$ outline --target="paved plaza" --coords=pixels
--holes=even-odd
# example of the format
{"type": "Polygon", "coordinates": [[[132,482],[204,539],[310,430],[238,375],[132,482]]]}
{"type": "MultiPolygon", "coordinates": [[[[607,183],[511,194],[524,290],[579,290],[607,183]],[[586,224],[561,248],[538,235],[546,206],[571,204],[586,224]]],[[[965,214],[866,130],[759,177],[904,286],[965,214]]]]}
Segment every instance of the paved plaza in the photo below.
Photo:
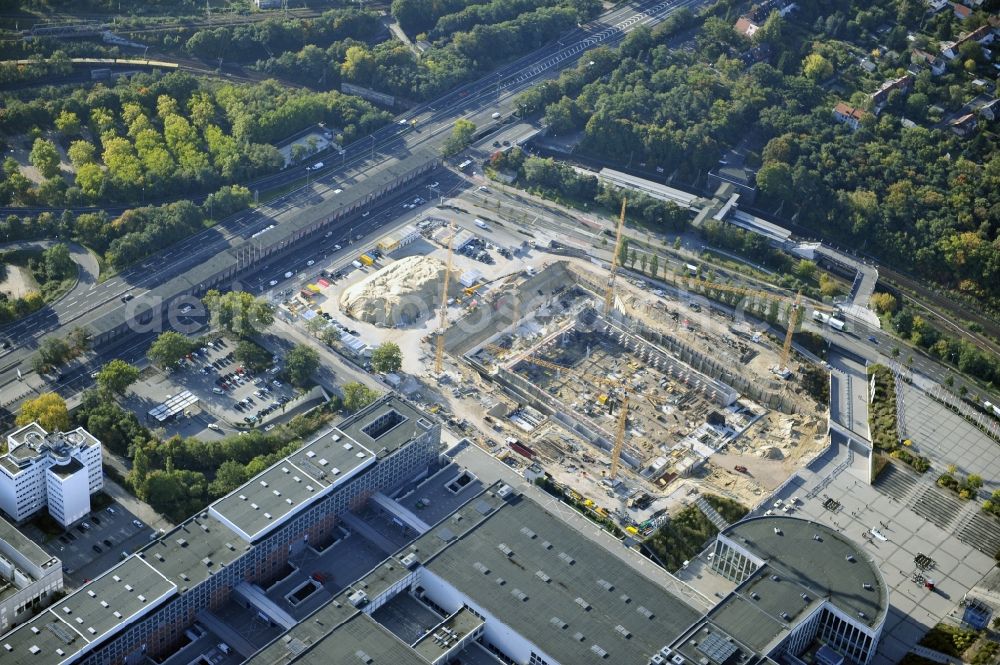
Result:
{"type": "Polygon", "coordinates": [[[956,464],[960,475],[977,474],[983,478],[985,495],[1000,488],[1000,445],[963,418],[915,387],[904,383],[901,392],[901,402],[905,429],[904,436],[913,440],[913,449],[932,460],[932,470],[927,473],[935,478],[951,464],[956,464]]]}
{"type": "Polygon", "coordinates": [[[925,631],[953,612],[963,597],[994,565],[993,557],[978,550],[958,537],[955,530],[973,503],[967,501],[956,507],[949,504],[945,494],[920,502],[927,489],[937,490],[905,469],[893,466],[873,488],[866,483],[868,458],[859,451],[850,456],[842,445],[835,444],[833,450],[810,468],[802,471],[777,497],[787,500],[796,495],[801,502],[794,516],[827,524],[861,544],[881,570],[888,587],[891,606],[875,665],[894,664],[919,641],[925,631]],[[888,480],[891,488],[903,487],[905,492],[900,499],[882,485],[888,480]],[[919,554],[930,558],[931,566],[922,568],[915,562],[919,554]],[[935,583],[935,590],[927,589],[921,579],[932,579],[935,583]],[[885,537],[885,541],[869,535],[873,528],[885,537]],[[946,522],[954,528],[945,529],[935,522],[946,522]]]}

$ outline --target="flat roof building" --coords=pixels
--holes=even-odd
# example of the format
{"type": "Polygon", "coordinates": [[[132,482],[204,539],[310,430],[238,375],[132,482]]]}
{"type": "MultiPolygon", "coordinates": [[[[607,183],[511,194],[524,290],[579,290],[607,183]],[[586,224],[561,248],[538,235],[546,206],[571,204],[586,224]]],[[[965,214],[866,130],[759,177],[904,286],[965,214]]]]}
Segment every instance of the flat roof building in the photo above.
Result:
{"type": "Polygon", "coordinates": [[[102,454],[101,443],[81,427],[68,432],[48,432],[37,423],[31,423],[8,434],[8,453],[0,458],[0,508],[16,522],[21,522],[46,507],[54,519],[65,527],[80,519],[90,512],[90,495],[103,488],[102,454]]]}
{"type": "Polygon", "coordinates": [[[200,612],[216,609],[235,598],[277,626],[292,627],[289,615],[267,599],[263,590],[287,567],[289,559],[303,552],[307,546],[323,547],[338,538],[338,522],[349,509],[366,503],[369,497],[426,475],[440,454],[440,425],[404,401],[388,395],[340,422],[225,497],[158,538],[27,623],[0,637],[0,656],[5,664],[56,665],[69,662],[119,663],[172,653],[200,612]]]}
{"type": "MultiPolygon", "coordinates": [[[[877,566],[858,545],[825,525],[796,518],[775,516],[748,519],[731,526],[718,534],[711,557],[711,570],[734,583],[736,587],[693,629],[725,634],[749,653],[776,659],[784,652],[797,657],[818,640],[854,663],[868,664],[874,656],[888,611],[888,588],[877,566]]],[[[674,653],[684,654],[681,661],[673,660],[674,665],[694,665],[700,658],[684,646],[692,638],[683,636],[672,647],[674,653]]]]}
{"type": "Polygon", "coordinates": [[[0,517],[0,634],[32,617],[34,613],[48,605],[54,595],[63,588],[62,567],[60,560],[47,553],[8,522],[0,517]]]}
{"type": "Polygon", "coordinates": [[[663,647],[665,639],[680,633],[700,617],[701,613],[528,498],[499,483],[486,489],[348,588],[317,612],[251,658],[252,664],[342,663],[357,657],[352,636],[363,633],[367,641],[359,648],[367,654],[392,652],[394,662],[432,664],[472,660],[462,651],[484,649],[500,655],[503,662],[572,665],[589,662],[645,663],[663,647]],[[394,619],[416,600],[428,617],[416,631],[394,619]]]}

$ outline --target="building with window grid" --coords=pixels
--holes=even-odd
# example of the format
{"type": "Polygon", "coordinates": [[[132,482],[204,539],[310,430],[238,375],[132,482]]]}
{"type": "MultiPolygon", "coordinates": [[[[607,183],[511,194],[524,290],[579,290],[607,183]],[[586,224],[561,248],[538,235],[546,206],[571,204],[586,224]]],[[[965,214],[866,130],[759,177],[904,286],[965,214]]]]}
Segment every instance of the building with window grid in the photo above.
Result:
{"type": "Polygon", "coordinates": [[[47,507],[51,516],[65,528],[90,513],[90,495],[103,488],[102,447],[98,440],[81,427],[68,432],[48,432],[37,423],[29,423],[7,436],[8,452],[0,458],[0,508],[16,522],[20,523],[47,507]]]}
{"type": "MultiPolygon", "coordinates": [[[[0,660],[6,665],[56,665],[73,662],[101,665],[125,663],[134,664],[171,653],[201,610],[218,608],[227,602],[237,587],[266,584],[286,565],[289,557],[309,544],[318,545],[336,538],[334,528],[343,512],[364,504],[370,496],[423,476],[440,455],[440,425],[401,399],[386,397],[351,416],[180,525],[16,629],[0,637],[0,660]]],[[[266,605],[256,609],[280,626],[288,621],[281,613],[266,605]]]]}
{"type": "Polygon", "coordinates": [[[711,556],[711,570],[734,583],[734,589],[700,622],[675,642],[662,662],[677,665],[697,665],[712,634],[744,651],[799,665],[801,654],[821,647],[827,660],[834,653],[846,662],[867,665],[875,654],[889,608],[888,588],[877,566],[858,545],[825,525],[790,517],[769,516],[743,520],[718,534],[711,556]]]}

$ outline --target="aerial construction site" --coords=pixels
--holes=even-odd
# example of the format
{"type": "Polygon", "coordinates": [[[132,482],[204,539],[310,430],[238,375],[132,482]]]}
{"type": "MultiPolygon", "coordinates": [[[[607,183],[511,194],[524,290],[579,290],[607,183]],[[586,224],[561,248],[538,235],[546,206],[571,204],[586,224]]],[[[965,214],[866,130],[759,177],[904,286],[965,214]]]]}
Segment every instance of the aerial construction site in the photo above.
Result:
{"type": "MultiPolygon", "coordinates": [[[[798,359],[789,353],[791,336],[743,313],[761,310],[763,294],[713,283],[712,288],[737,292],[728,305],[681,288],[690,276],[653,280],[553,248],[543,251],[527,242],[509,246],[488,230],[457,230],[453,222],[430,217],[405,232],[406,243],[381,242],[384,251],[344,276],[336,272],[304,295],[317,316],[336,317],[344,352],[362,356],[380,341],[393,341],[403,348],[404,374],[430,380],[406,380],[400,389],[429,409],[475,425],[465,429],[470,438],[528,476],[545,475],[580,502],[638,532],[655,525],[656,519],[702,488],[753,505],[827,443],[826,411],[800,388],[798,359]],[[487,248],[499,253],[496,265],[482,262],[487,248]]],[[[768,294],[783,298],[787,313],[796,303],[786,295],[768,294]]]]}
{"type": "Polygon", "coordinates": [[[492,291],[481,306],[451,324],[441,338],[448,355],[466,372],[478,374],[483,388],[477,395],[487,413],[484,424],[498,436],[480,441],[511,466],[522,467],[528,476],[546,474],[584,504],[637,532],[654,527],[659,516],[701,488],[751,504],[785,480],[803,461],[823,447],[826,437],[825,410],[797,387],[795,362],[785,355],[780,338],[766,335],[766,324],[734,320],[732,314],[698,296],[673,296],[640,279],[617,279],[610,309],[606,310],[602,290],[607,283],[607,269],[571,257],[550,263],[543,271],[492,291]]]}

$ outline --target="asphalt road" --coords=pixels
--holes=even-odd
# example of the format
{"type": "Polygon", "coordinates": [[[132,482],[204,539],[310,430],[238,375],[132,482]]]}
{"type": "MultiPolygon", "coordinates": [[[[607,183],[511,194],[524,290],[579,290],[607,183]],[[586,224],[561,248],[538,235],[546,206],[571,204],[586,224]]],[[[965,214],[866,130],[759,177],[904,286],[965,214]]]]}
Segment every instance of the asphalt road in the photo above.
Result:
{"type": "MultiPolygon", "coordinates": [[[[0,386],[17,380],[16,372],[29,373],[29,361],[42,335],[63,328],[85,325],[118,308],[134,311],[135,303],[123,303],[123,295],[138,300],[151,289],[226,250],[241,246],[257,231],[296,217],[304,206],[316,205],[335,196],[351,197],[351,190],[344,183],[354,183],[399,161],[398,155],[408,155],[423,147],[438,148],[447,137],[457,117],[469,118],[481,128],[500,124],[491,117],[496,111],[508,116],[514,109],[514,99],[521,91],[575,63],[579,55],[589,48],[616,43],[635,27],[656,24],[681,7],[697,7],[703,0],[674,0],[670,2],[644,2],[618,7],[586,26],[563,36],[560,40],[526,56],[484,78],[461,87],[433,103],[418,108],[345,149],[342,156],[316,174],[316,180],[270,204],[231,219],[168,248],[99,285],[94,284],[79,298],[47,308],[0,331],[18,343],[0,358],[0,386]]],[[[399,198],[345,220],[330,230],[329,246],[359,228],[374,229],[377,224],[388,222],[392,217],[381,213],[413,193],[400,191],[399,198]]],[[[64,382],[80,379],[82,372],[64,378],[64,382]]]]}

